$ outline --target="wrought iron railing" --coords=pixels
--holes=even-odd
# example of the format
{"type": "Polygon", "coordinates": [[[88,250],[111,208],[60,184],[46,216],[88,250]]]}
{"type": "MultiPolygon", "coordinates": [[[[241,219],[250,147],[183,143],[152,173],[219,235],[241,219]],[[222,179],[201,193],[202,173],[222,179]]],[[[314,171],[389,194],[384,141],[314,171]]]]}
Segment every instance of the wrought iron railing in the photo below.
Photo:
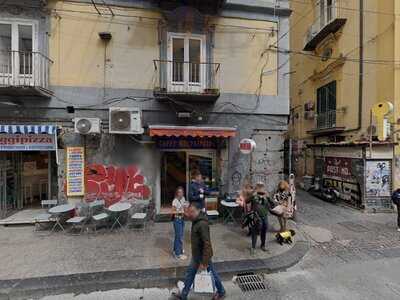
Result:
{"type": "Polygon", "coordinates": [[[52,61],[46,56],[39,52],[9,51],[0,51],[0,86],[4,86],[25,87],[29,86],[34,87],[39,87],[48,90],[49,82],[49,68],[52,61]]]}
{"type": "Polygon", "coordinates": [[[320,4],[315,6],[315,19],[312,25],[308,29],[305,36],[305,45],[309,42],[323,29],[328,25],[338,18],[344,18],[344,9],[340,7],[340,1],[336,0],[332,0],[332,3],[324,8],[323,12],[321,14],[321,9],[320,4]]]}
{"type": "Polygon", "coordinates": [[[316,129],[326,129],[333,128],[337,127],[338,115],[337,111],[335,110],[331,110],[326,112],[317,114],[316,117],[316,129]]]}
{"type": "Polygon", "coordinates": [[[156,80],[154,89],[159,92],[176,93],[206,93],[208,94],[219,93],[220,83],[220,63],[214,63],[192,62],[187,62],[164,60],[154,60],[154,65],[156,73],[156,80]]]}

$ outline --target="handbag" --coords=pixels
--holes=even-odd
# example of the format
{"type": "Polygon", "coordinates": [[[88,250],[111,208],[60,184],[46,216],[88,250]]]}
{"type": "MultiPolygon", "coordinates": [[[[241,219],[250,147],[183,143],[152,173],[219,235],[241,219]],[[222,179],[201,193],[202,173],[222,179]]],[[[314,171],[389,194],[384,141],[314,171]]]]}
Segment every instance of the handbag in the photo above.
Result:
{"type": "Polygon", "coordinates": [[[282,215],[284,212],[284,206],[282,205],[279,205],[275,206],[272,210],[271,208],[271,212],[275,213],[273,214],[282,215]]]}
{"type": "Polygon", "coordinates": [[[215,292],[215,286],[213,277],[211,272],[206,271],[202,271],[198,273],[197,273],[195,277],[194,284],[194,289],[193,289],[195,293],[204,294],[214,294],[215,292]]]}

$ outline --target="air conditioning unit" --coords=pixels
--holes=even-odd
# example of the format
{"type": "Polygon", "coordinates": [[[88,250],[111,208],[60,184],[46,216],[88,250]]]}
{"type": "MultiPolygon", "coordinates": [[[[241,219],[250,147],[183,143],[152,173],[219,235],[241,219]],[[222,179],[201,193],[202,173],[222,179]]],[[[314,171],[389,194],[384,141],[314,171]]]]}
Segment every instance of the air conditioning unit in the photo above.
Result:
{"type": "Polygon", "coordinates": [[[142,124],[142,114],[140,109],[135,107],[111,107],[109,110],[109,132],[113,134],[141,134],[144,132],[142,124]]]}
{"type": "Polygon", "coordinates": [[[101,120],[98,118],[87,118],[83,117],[79,118],[73,118],[74,124],[75,133],[79,133],[84,135],[89,134],[96,134],[101,133],[101,120]]]}

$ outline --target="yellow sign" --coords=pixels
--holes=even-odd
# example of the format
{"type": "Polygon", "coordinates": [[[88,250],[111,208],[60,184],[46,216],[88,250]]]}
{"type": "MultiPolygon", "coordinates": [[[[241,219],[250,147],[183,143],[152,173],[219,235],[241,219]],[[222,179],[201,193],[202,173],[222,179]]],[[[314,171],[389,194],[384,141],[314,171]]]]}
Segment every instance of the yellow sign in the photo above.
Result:
{"type": "Polygon", "coordinates": [[[67,177],[67,196],[84,196],[84,183],[85,185],[84,176],[85,168],[84,151],[84,147],[68,147],[67,150],[66,179],[67,177]]]}
{"type": "Polygon", "coordinates": [[[393,109],[393,104],[389,102],[382,102],[375,104],[372,108],[372,113],[376,119],[376,123],[378,138],[379,141],[384,141],[387,139],[389,131],[388,129],[390,124],[389,125],[388,120],[387,118],[390,113],[392,113],[393,109]]]}

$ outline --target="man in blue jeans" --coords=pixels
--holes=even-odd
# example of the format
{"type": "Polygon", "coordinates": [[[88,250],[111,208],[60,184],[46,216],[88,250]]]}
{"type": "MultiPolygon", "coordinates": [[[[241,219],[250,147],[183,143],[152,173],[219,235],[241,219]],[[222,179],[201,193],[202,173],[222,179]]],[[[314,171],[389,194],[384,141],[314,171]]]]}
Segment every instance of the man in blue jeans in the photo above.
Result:
{"type": "Polygon", "coordinates": [[[192,221],[191,237],[192,253],[192,261],[188,268],[184,282],[184,287],[181,293],[174,296],[178,299],[186,300],[194,281],[196,275],[198,271],[207,270],[212,273],[213,278],[217,291],[217,292],[212,299],[215,300],[223,299],[225,296],[225,290],[219,277],[215,270],[211,261],[213,254],[212,245],[211,243],[209,226],[207,217],[202,211],[202,205],[198,202],[192,202],[186,214],[188,219],[192,221]]]}

